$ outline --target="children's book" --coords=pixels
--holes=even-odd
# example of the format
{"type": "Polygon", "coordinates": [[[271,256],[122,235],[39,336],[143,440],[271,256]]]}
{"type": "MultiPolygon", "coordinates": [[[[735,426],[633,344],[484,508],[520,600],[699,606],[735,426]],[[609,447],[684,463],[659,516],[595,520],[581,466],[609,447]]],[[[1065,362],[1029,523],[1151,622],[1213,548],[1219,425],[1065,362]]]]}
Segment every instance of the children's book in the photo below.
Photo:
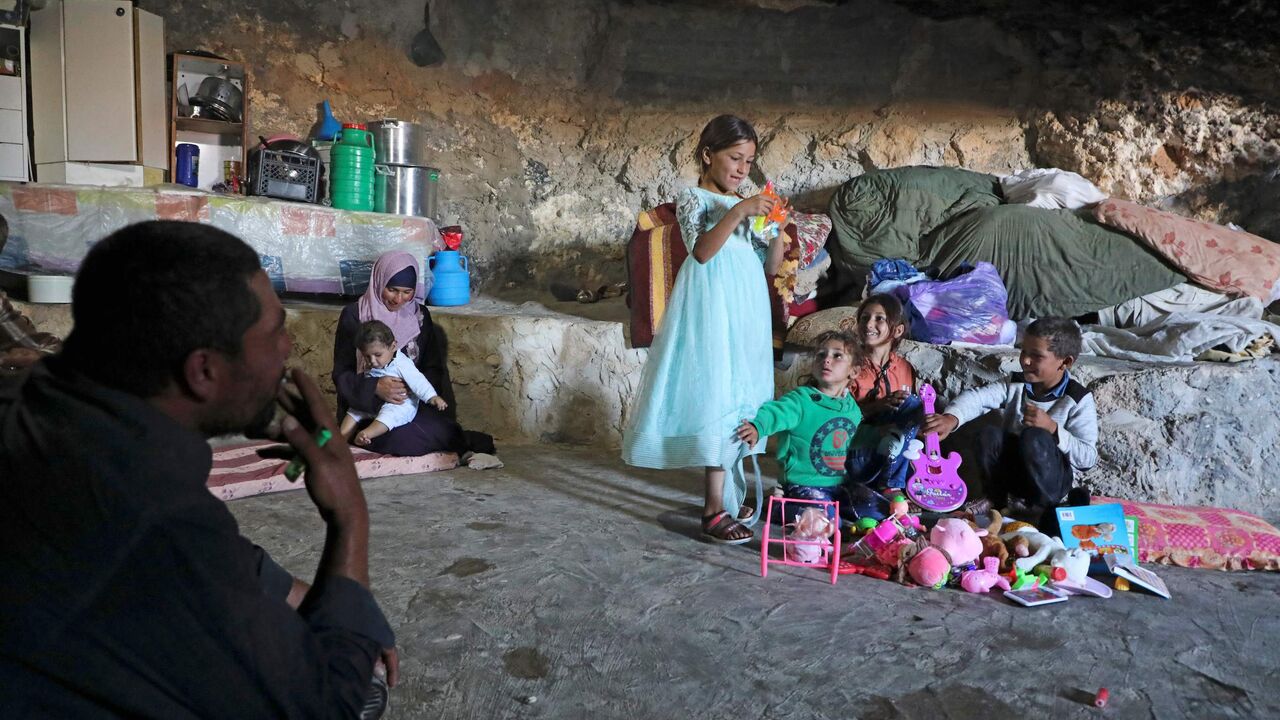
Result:
{"type": "MultiPolygon", "coordinates": [[[[1099,572],[1108,568],[1103,558],[1110,556],[1122,557],[1131,564],[1136,564],[1136,548],[1132,541],[1122,506],[1117,503],[1084,506],[1056,508],[1056,512],[1062,534],[1062,540],[1066,549],[1083,548],[1095,558],[1090,569],[1099,572]]],[[[1136,523],[1133,528],[1136,535],[1136,523]]]]}
{"type": "Polygon", "coordinates": [[[1139,566],[1131,560],[1126,560],[1116,555],[1108,555],[1105,560],[1108,567],[1112,573],[1167,599],[1171,599],[1171,594],[1163,580],[1153,572],[1139,566]]]}

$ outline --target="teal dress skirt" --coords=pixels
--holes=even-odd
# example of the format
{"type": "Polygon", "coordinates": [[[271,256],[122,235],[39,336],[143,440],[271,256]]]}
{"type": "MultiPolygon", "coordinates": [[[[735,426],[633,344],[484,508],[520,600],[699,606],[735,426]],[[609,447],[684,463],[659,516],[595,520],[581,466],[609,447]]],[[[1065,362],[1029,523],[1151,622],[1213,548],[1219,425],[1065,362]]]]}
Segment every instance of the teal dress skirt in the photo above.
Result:
{"type": "MultiPolygon", "coordinates": [[[[624,431],[622,457],[627,464],[646,468],[723,467],[731,470],[743,457],[763,451],[763,439],[752,449],[736,439],[735,430],[742,420],[752,418],[763,403],[772,399],[774,388],[770,305],[760,252],[764,241],[752,232],[749,219],[739,226],[716,255],[703,265],[690,256],[679,269],[666,311],[649,352],[635,400],[624,431]]],[[[677,213],[684,242],[691,252],[697,237],[716,225],[741,198],[689,187],[677,197],[677,213]]],[[[726,483],[726,507],[732,500],[726,483]]]]}

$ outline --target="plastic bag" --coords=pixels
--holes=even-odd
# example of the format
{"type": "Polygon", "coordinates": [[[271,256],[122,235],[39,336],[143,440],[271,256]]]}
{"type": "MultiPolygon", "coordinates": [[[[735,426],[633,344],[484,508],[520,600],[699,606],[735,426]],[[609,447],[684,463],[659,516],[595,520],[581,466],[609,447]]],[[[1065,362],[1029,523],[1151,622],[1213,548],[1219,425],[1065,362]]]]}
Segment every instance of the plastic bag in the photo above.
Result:
{"type": "Polygon", "coordinates": [[[997,269],[989,263],[980,262],[970,271],[946,280],[925,281],[897,287],[893,291],[895,296],[914,307],[923,323],[923,327],[912,326],[912,335],[931,343],[942,344],[955,341],[984,344],[1012,344],[1016,337],[1016,324],[1009,320],[1007,309],[1007,291],[997,269]]]}

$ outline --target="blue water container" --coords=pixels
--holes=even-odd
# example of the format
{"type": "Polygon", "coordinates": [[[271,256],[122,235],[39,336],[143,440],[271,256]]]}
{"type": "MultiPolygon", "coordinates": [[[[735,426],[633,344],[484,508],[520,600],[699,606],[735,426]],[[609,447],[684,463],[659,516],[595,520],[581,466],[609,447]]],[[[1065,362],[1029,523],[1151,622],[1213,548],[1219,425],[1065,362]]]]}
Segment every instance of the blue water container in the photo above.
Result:
{"type": "Polygon", "coordinates": [[[192,187],[198,187],[199,149],[197,145],[189,143],[181,143],[176,146],[176,157],[175,182],[192,187]]]}
{"type": "Polygon", "coordinates": [[[468,259],[457,251],[443,250],[434,253],[428,260],[428,267],[432,272],[434,280],[426,299],[428,305],[437,306],[456,306],[468,304],[470,300],[470,280],[468,259]]]}

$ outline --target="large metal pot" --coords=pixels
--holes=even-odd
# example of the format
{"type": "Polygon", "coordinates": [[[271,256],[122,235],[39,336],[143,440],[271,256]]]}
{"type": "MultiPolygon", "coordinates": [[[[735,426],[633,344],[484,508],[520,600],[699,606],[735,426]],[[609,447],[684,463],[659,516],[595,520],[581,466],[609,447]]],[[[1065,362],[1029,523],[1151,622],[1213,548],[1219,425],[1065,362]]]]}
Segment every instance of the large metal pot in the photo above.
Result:
{"type": "Polygon", "coordinates": [[[392,119],[383,119],[368,124],[368,130],[374,135],[375,163],[389,165],[426,167],[429,163],[425,132],[422,126],[416,123],[392,119]]]}
{"type": "Polygon", "coordinates": [[[200,115],[231,122],[241,122],[243,115],[243,92],[227,78],[212,76],[202,80],[196,94],[189,99],[192,105],[203,109],[200,115]]]}
{"type": "Polygon", "coordinates": [[[375,166],[374,185],[374,211],[380,212],[431,218],[436,219],[439,172],[436,168],[380,164],[375,166]]]}

